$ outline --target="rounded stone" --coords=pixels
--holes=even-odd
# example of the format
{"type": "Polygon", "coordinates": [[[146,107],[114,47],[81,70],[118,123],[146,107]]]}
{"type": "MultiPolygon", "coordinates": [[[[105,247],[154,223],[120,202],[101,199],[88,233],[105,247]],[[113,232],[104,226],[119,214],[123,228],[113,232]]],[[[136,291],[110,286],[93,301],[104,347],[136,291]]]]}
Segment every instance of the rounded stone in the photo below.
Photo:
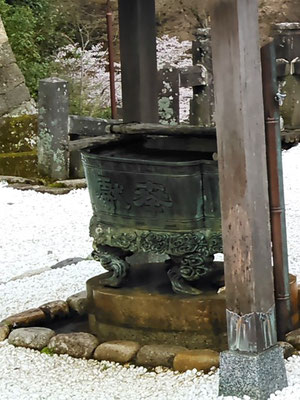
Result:
{"type": "Polygon", "coordinates": [[[38,308],[34,308],[36,309],[30,309],[20,313],[16,314],[13,315],[3,320],[2,323],[14,328],[18,327],[31,326],[35,325],[38,323],[43,322],[46,320],[46,316],[42,310],[38,308]]]}
{"type": "Polygon", "coordinates": [[[128,362],[132,360],[136,355],[141,346],[139,343],[132,341],[112,341],[108,342],[105,342],[99,345],[96,349],[94,353],[94,358],[100,361],[104,360],[117,362],[123,364],[128,362]]]}
{"type": "Polygon", "coordinates": [[[293,355],[295,351],[295,349],[290,343],[282,341],[279,341],[277,344],[282,348],[284,356],[285,359],[293,355]]]}
{"type": "Polygon", "coordinates": [[[56,318],[66,318],[69,314],[69,307],[67,302],[62,300],[56,300],[58,301],[54,301],[46,303],[39,307],[45,314],[48,318],[48,319],[52,320],[56,318]]]}
{"type": "Polygon", "coordinates": [[[4,324],[0,324],[0,342],[5,340],[8,336],[10,332],[10,329],[8,325],[4,324]]]}
{"type": "Polygon", "coordinates": [[[39,327],[29,327],[27,328],[21,328],[13,330],[10,334],[8,338],[8,342],[13,345],[21,347],[31,348],[32,349],[41,350],[48,345],[51,339],[56,333],[52,330],[47,328],[39,327]]]}
{"type": "Polygon", "coordinates": [[[203,370],[204,372],[208,372],[213,367],[219,367],[219,353],[215,351],[208,349],[204,349],[202,350],[189,350],[182,352],[178,353],[175,357],[173,363],[173,368],[181,372],[184,372],[188,370],[196,369],[199,371],[203,370]]]}
{"type": "Polygon", "coordinates": [[[97,338],[91,334],[83,332],[76,332],[78,333],[73,333],[59,334],[52,338],[49,343],[48,347],[54,352],[58,354],[67,354],[75,358],[91,358],[95,349],[98,346],[99,342],[97,338]]]}
{"type": "Polygon", "coordinates": [[[86,291],[82,291],[71,296],[67,299],[67,303],[68,303],[70,309],[80,315],[86,315],[87,313],[87,295],[86,291]]]}
{"type": "Polygon", "coordinates": [[[300,350],[300,328],[297,329],[290,332],[286,335],[286,342],[290,343],[290,344],[298,350],[300,350]]]}
{"type": "Polygon", "coordinates": [[[136,359],[136,364],[148,367],[152,367],[163,366],[171,368],[173,364],[174,357],[179,353],[187,350],[186,348],[181,346],[163,345],[158,345],[152,344],[154,345],[146,345],[141,348],[138,353],[136,359]]]}

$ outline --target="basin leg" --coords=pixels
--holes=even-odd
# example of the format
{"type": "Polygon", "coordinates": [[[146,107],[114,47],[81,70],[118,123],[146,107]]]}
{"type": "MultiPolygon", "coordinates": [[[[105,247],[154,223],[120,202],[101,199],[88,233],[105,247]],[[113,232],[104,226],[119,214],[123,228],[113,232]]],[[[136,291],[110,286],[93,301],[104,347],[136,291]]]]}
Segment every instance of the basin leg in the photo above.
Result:
{"type": "Polygon", "coordinates": [[[207,275],[211,273],[213,267],[212,264],[213,259],[213,255],[210,256],[204,255],[201,253],[191,253],[179,257],[177,256],[170,255],[170,259],[168,263],[171,267],[168,271],[168,276],[172,284],[172,288],[175,293],[193,295],[198,295],[202,293],[199,289],[192,287],[188,282],[196,281],[207,275]]]}
{"type": "Polygon", "coordinates": [[[125,259],[128,256],[132,255],[132,252],[122,250],[122,249],[105,245],[97,245],[95,250],[93,251],[92,255],[95,260],[100,262],[101,264],[110,274],[108,277],[101,278],[100,283],[105,286],[114,287],[120,287],[123,280],[126,276],[130,266],[125,259]]]}

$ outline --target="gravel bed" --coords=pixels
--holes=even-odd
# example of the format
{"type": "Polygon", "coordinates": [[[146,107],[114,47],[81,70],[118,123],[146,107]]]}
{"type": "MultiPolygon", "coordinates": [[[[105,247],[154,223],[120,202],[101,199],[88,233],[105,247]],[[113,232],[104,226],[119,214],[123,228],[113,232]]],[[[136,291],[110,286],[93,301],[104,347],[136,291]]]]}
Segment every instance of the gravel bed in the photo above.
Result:
{"type": "MultiPolygon", "coordinates": [[[[0,318],[34,307],[51,300],[64,299],[76,292],[83,290],[87,279],[101,272],[100,264],[93,261],[83,261],[78,264],[44,272],[38,275],[8,282],[8,280],[25,272],[49,266],[70,257],[87,257],[91,251],[91,240],[88,236],[88,227],[91,211],[87,189],[76,190],[62,196],[17,191],[0,183],[0,214],[1,218],[0,235],[0,267],[1,281],[8,283],[0,285],[0,318]]],[[[12,347],[6,341],[0,344],[0,386],[1,400],[14,400],[18,398],[25,400],[39,399],[60,400],[78,399],[101,400],[197,400],[201,399],[212,400],[218,399],[218,371],[205,375],[192,370],[183,374],[159,369],[155,372],[147,372],[144,368],[134,367],[126,368],[117,364],[90,360],[76,360],[66,356],[49,356],[32,350],[12,347]]],[[[300,146],[283,153],[283,159],[290,269],[300,279],[300,267],[298,261],[300,257],[300,179],[300,146]]],[[[289,383],[289,387],[271,396],[271,399],[300,399],[300,356],[293,356],[286,363],[289,383]]],[[[225,399],[237,399],[232,396],[225,399]]]]}
{"type": "Polygon", "coordinates": [[[24,272],[51,266],[62,260],[73,257],[81,257],[85,258],[90,255],[92,247],[92,241],[89,237],[88,228],[92,211],[87,189],[75,190],[66,195],[56,196],[48,194],[37,193],[33,191],[21,191],[5,186],[5,182],[0,182],[0,216],[1,220],[0,233],[0,283],[5,282],[17,275],[23,274],[24,272]]]}
{"type": "Polygon", "coordinates": [[[284,185],[284,189],[286,212],[287,237],[288,241],[289,267],[290,272],[297,275],[300,284],[300,208],[300,144],[298,146],[283,152],[283,165],[284,185]]]}
{"type": "Polygon", "coordinates": [[[198,399],[215,399],[217,395],[217,388],[218,374],[204,375],[195,371],[188,371],[182,375],[169,370],[158,374],[154,372],[148,372],[144,367],[126,368],[114,363],[104,362],[99,362],[92,360],[75,360],[68,356],[59,356],[55,355],[51,357],[29,349],[16,348],[6,343],[0,345],[0,352],[2,372],[0,380],[1,400],[3,393],[7,393],[5,400],[26,399],[39,399],[66,400],[70,399],[83,400],[87,399],[92,400],[126,400],[149,399],[154,400],[183,399],[187,400],[198,399]]]}
{"type": "Polygon", "coordinates": [[[0,320],[1,320],[13,314],[37,307],[46,302],[57,300],[65,300],[70,296],[86,289],[85,283],[88,279],[105,271],[97,261],[83,261],[75,265],[71,265],[60,269],[48,271],[38,275],[10,282],[0,285],[0,320]]]}

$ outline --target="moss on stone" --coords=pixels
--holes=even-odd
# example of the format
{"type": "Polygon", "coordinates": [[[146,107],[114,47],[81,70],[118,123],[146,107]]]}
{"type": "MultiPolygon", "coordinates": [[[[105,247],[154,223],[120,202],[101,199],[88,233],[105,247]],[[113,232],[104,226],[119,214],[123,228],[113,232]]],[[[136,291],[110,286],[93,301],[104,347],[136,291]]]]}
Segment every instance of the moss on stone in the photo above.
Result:
{"type": "Polygon", "coordinates": [[[31,151],[36,148],[37,134],[37,115],[23,115],[16,117],[5,117],[0,119],[0,153],[9,153],[26,152],[31,151]]]}
{"type": "Polygon", "coordinates": [[[56,182],[48,184],[49,187],[56,188],[63,188],[68,187],[63,183],[59,182],[56,182]]]}
{"type": "Polygon", "coordinates": [[[35,150],[24,152],[20,152],[0,153],[0,175],[15,176],[20,176],[26,178],[33,178],[38,176],[37,165],[37,153],[36,148],[35,150]]]}
{"type": "Polygon", "coordinates": [[[47,347],[44,347],[41,351],[42,354],[46,354],[50,356],[53,356],[55,353],[53,350],[47,347]]]}

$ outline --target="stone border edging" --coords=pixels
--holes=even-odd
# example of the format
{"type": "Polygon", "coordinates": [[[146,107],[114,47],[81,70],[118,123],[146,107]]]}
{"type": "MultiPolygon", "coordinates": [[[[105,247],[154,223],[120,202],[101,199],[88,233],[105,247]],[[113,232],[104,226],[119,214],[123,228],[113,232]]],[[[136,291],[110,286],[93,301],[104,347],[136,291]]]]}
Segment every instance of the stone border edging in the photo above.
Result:
{"type": "Polygon", "coordinates": [[[75,189],[81,189],[87,187],[85,179],[71,179],[59,181],[55,182],[49,186],[41,184],[41,180],[37,178],[38,179],[34,179],[12,176],[8,176],[0,175],[0,181],[6,181],[9,187],[20,190],[33,190],[37,192],[58,195],[66,194],[75,189]]]}
{"type": "MultiPolygon", "coordinates": [[[[76,315],[83,316],[87,314],[87,302],[86,291],[69,296],[66,301],[62,300],[54,301],[44,304],[39,307],[16,314],[4,319],[0,323],[0,341],[7,339],[9,343],[17,346],[31,348],[50,355],[57,354],[65,354],[77,358],[92,358],[99,361],[106,361],[129,365],[129,363],[148,368],[171,368],[180,372],[196,369],[205,373],[215,370],[219,365],[219,353],[211,349],[192,350],[179,346],[156,344],[142,345],[134,341],[120,340],[109,341],[101,343],[94,335],[85,332],[65,333],[56,334],[52,329],[39,327],[36,325],[60,319],[66,319],[76,315]]],[[[286,359],[297,351],[300,350],[300,329],[287,334],[287,342],[278,342],[283,350],[286,359]]]]}

